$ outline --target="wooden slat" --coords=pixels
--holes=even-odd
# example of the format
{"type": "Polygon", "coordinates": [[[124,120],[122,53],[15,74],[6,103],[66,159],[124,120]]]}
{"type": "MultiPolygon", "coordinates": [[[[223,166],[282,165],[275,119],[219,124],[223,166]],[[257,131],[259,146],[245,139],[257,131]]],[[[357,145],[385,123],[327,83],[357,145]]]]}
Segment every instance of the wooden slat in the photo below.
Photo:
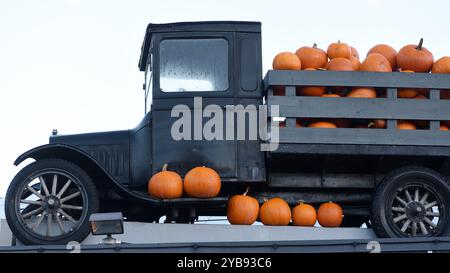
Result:
{"type": "MultiPolygon", "coordinates": [[[[450,100],[425,100],[403,99],[378,98],[374,99],[358,98],[333,98],[311,97],[302,97],[268,96],[267,101],[268,105],[279,105],[280,112],[278,116],[284,117],[321,118],[335,118],[376,119],[399,119],[422,120],[450,120],[450,100]]],[[[270,112],[268,116],[273,116],[270,112]]]]}
{"type": "Polygon", "coordinates": [[[267,72],[264,82],[266,87],[276,85],[312,86],[324,86],[375,87],[412,88],[443,89],[450,89],[450,75],[444,74],[418,73],[402,73],[398,72],[388,73],[366,72],[354,71],[355,72],[335,71],[291,71],[271,70],[267,72]]]}
{"type": "Polygon", "coordinates": [[[369,129],[339,128],[335,129],[315,128],[279,128],[279,143],[292,143],[315,144],[357,144],[380,145],[410,145],[433,146],[450,146],[450,133],[446,131],[416,130],[399,130],[377,129],[369,129]]]}

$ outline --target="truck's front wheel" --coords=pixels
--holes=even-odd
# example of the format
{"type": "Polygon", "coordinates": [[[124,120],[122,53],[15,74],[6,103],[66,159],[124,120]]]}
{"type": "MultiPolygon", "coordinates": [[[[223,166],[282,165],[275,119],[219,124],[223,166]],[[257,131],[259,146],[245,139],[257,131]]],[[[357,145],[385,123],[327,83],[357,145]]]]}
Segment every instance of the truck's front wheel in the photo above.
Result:
{"type": "Polygon", "coordinates": [[[378,237],[408,237],[431,236],[447,236],[450,232],[450,187],[445,178],[433,170],[421,167],[406,167],[398,169],[387,175],[377,187],[374,194],[371,207],[371,223],[374,231],[378,237]]]}
{"type": "Polygon", "coordinates": [[[73,163],[59,159],[43,159],[28,165],[15,176],[8,189],[5,200],[5,211],[8,224],[15,236],[24,244],[65,244],[71,241],[81,241],[89,234],[89,215],[98,210],[98,198],[94,184],[85,171],[73,163]]]}

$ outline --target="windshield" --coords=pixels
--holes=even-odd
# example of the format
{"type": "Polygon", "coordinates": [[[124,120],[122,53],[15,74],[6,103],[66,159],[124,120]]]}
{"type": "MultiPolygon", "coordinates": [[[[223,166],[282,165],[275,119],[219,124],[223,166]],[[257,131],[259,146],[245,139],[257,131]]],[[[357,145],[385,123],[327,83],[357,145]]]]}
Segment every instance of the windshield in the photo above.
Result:
{"type": "Polygon", "coordinates": [[[223,91],[227,90],[229,86],[228,77],[228,41],[223,38],[201,38],[191,39],[169,39],[163,40],[160,44],[160,89],[164,92],[179,92],[202,91],[223,91]]]}

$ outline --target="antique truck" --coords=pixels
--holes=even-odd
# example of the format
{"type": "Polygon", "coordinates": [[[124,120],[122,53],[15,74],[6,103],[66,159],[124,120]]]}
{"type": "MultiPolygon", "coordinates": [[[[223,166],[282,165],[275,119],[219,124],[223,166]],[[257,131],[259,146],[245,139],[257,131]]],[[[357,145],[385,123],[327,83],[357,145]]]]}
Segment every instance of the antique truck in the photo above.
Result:
{"type": "MultiPolygon", "coordinates": [[[[440,122],[450,120],[450,100],[440,99],[441,92],[450,92],[450,75],[417,73],[396,73],[269,70],[263,79],[262,73],[261,26],[259,22],[191,22],[147,25],[138,67],[146,74],[144,84],[146,113],[142,121],[133,129],[72,135],[50,135],[49,144],[37,147],[20,155],[13,164],[17,165],[30,158],[35,160],[19,171],[9,186],[5,206],[7,221],[16,238],[26,244],[59,244],[82,240],[89,232],[89,215],[95,212],[122,211],[128,221],[157,222],[166,215],[166,222],[191,223],[203,215],[225,216],[228,197],[250,188],[250,194],[262,202],[266,198],[280,196],[293,206],[300,200],[316,205],[330,200],[339,203],[344,209],[343,226],[360,227],[363,223],[372,228],[379,237],[445,236],[450,233],[450,186],[447,178],[450,170],[450,132],[438,130],[440,122]],[[212,104],[224,109],[230,105],[268,105],[269,135],[277,123],[274,118],[285,118],[285,126],[277,128],[278,136],[276,143],[271,139],[207,139],[202,138],[174,139],[171,130],[176,119],[171,110],[179,104],[190,110],[212,104]],[[183,177],[187,171],[196,166],[209,166],[220,174],[222,187],[218,197],[206,199],[184,197],[176,199],[162,200],[151,197],[147,192],[148,179],[166,164],[183,177]],[[374,99],[358,98],[328,98],[295,96],[297,86],[372,87],[386,91],[386,96],[374,99]],[[387,129],[339,128],[333,129],[296,127],[297,119],[338,119],[361,120],[382,119],[387,121],[387,129]],[[397,99],[397,88],[418,88],[430,90],[429,100],[397,99]],[[428,128],[420,130],[397,130],[397,120],[416,120],[429,122],[428,128]],[[274,96],[274,87],[284,89],[284,95],[274,96]],[[261,145],[273,143],[273,149],[261,149],[261,145]],[[195,98],[201,98],[201,106],[195,105],[195,98]]],[[[201,126],[209,119],[200,117],[201,126]]],[[[195,113],[191,118],[194,126],[195,113]]]]}

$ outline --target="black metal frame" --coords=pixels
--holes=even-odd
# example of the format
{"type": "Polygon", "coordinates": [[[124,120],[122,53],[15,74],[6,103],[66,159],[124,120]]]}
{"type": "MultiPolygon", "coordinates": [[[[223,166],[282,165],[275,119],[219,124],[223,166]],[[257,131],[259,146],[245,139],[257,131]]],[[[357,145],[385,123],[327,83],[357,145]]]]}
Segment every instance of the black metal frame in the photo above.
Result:
{"type": "MultiPolygon", "coordinates": [[[[359,153],[364,154],[365,149],[371,149],[366,145],[377,145],[381,146],[396,145],[408,146],[413,149],[419,146],[442,147],[450,147],[450,133],[439,130],[440,121],[450,120],[450,100],[440,100],[440,91],[450,92],[444,89],[450,89],[450,76],[441,74],[409,73],[344,72],[324,71],[269,71],[264,79],[268,105],[278,105],[280,112],[277,117],[287,117],[286,128],[279,128],[281,146],[285,144],[293,145],[298,144],[318,144],[359,145],[359,153]],[[328,98],[295,96],[296,86],[325,86],[368,87],[387,88],[388,97],[372,99],[360,98],[328,98]],[[360,119],[388,119],[387,129],[367,129],[339,128],[331,130],[316,128],[295,128],[295,118],[337,118],[360,119]],[[430,89],[430,99],[426,100],[398,99],[397,94],[397,88],[425,88],[430,89]],[[396,121],[401,120],[430,120],[430,130],[396,130],[396,121]],[[285,96],[273,96],[273,86],[285,86],[285,96]]],[[[444,155],[450,156],[450,152],[447,148],[444,155]]],[[[274,117],[273,113],[269,113],[269,117],[274,117]]],[[[382,150],[377,154],[385,154],[382,150]]],[[[389,149],[384,149],[387,154],[389,149]]]]}

